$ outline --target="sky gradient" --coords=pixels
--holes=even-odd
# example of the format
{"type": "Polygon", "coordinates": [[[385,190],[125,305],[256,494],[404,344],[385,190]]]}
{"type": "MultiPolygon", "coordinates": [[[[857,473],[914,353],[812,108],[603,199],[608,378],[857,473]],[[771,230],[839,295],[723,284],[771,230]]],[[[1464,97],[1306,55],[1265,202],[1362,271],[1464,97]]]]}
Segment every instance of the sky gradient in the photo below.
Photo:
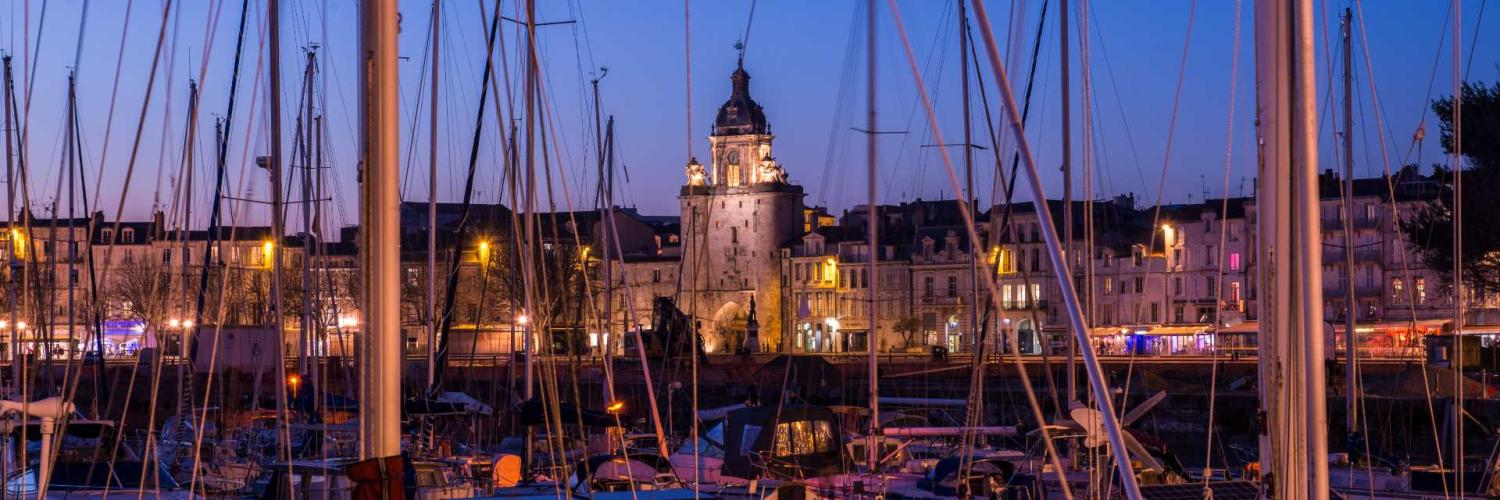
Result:
{"type": "MultiPolygon", "coordinates": [[[[576,21],[538,29],[553,180],[553,208],[593,208],[594,150],[590,80],[608,68],[600,87],[603,114],[615,118],[620,190],[617,202],[651,214],[676,214],[683,167],[690,155],[707,161],[707,133],[717,108],[728,96],[738,41],[748,35],[745,59],[753,97],[764,106],[776,137],[774,154],[806,192],[808,205],[829,205],[834,213],[865,200],[864,137],[849,127],[863,126],[865,110],[864,2],[772,0],[692,2],[687,50],[683,2],[616,0],[538,1],[539,21],[576,21]],[[691,56],[691,94],[685,62],[691,56]]],[[[144,218],[157,206],[179,221],[177,193],[192,196],[192,225],[204,225],[211,191],[214,120],[225,115],[240,0],[177,1],[165,20],[161,1],[98,1],[66,0],[11,0],[0,23],[0,51],[12,55],[27,128],[31,202],[40,208],[67,195],[58,189],[69,68],[78,69],[81,129],[91,205],[113,216],[123,200],[125,218],[144,218]],[[191,189],[181,189],[188,80],[202,81],[191,189]],[[160,33],[165,38],[148,104],[146,91],[160,33]]],[[[1208,196],[1250,194],[1253,187],[1254,97],[1252,3],[1244,3],[1237,28],[1234,1],[1180,2],[1089,2],[1096,196],[1135,192],[1140,201],[1188,202],[1208,196]]],[[[1359,175],[1377,175],[1386,164],[1445,162],[1428,102],[1452,92],[1451,22],[1446,1],[1374,1],[1355,11],[1355,162],[1359,175]],[[1386,131],[1385,156],[1378,141],[1372,73],[1386,131]],[[1411,135],[1425,119],[1428,139],[1418,152],[1411,135]]],[[[295,128],[306,46],[318,44],[320,90],[315,98],[325,121],[328,197],[325,225],[356,223],[356,3],[351,0],[283,1],[283,127],[288,137],[295,128]]],[[[889,7],[879,1],[877,105],[881,130],[907,132],[880,137],[881,201],[952,197],[954,192],[928,124],[889,7]]],[[[484,56],[484,1],[445,1],[441,34],[439,199],[459,200],[473,136],[484,56]]],[[[267,177],[251,161],[267,151],[265,3],[252,0],[236,116],[231,124],[227,195],[267,199],[267,177]]],[[[913,50],[937,109],[944,143],[961,143],[958,42],[953,1],[898,1],[913,50]]],[[[427,1],[402,1],[403,194],[409,201],[427,200],[427,80],[431,11],[427,1]]],[[[1060,197],[1060,94],[1055,0],[1043,32],[1028,133],[1052,197],[1060,197]]],[[[476,201],[495,202],[500,195],[499,126],[521,102],[521,41],[516,23],[502,21],[500,119],[486,109],[477,162],[476,201]]],[[[1010,0],[986,3],[1019,98],[1043,1],[1010,0]]],[[[1493,82],[1500,77],[1500,12],[1480,13],[1485,0],[1462,2],[1463,52],[1469,80],[1493,82]]],[[[1319,89],[1324,168],[1335,168],[1328,114],[1339,104],[1328,70],[1338,77],[1338,18],[1348,1],[1317,0],[1319,89]]],[[[1072,38],[1075,165],[1081,165],[1083,115],[1079,37],[1072,38]]],[[[983,149],[974,158],[981,203],[994,202],[995,152],[983,149]]],[[[264,205],[232,202],[230,221],[249,224],[269,220],[264,205]]],[[[990,146],[977,81],[972,102],[976,144],[990,146]]],[[[993,116],[1003,116],[988,63],[979,67],[993,116]]],[[[508,17],[521,18],[515,0],[501,4],[508,17]]],[[[948,148],[962,181],[960,149],[948,148]]],[[[1008,164],[1012,147],[1002,141],[1001,155],[1008,164]]],[[[294,210],[290,230],[302,225],[294,210]]]]}

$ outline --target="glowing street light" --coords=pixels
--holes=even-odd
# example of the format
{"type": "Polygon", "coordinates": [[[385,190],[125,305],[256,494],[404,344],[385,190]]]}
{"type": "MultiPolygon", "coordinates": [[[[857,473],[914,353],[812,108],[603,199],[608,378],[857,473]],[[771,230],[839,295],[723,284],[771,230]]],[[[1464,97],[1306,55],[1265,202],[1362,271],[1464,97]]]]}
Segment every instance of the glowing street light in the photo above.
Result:
{"type": "Polygon", "coordinates": [[[614,401],[608,405],[605,409],[610,414],[618,415],[623,411],[625,407],[625,403],[622,401],[614,401]]]}
{"type": "Polygon", "coordinates": [[[175,329],[181,327],[182,324],[180,320],[174,318],[168,320],[168,327],[175,329]]]}
{"type": "Polygon", "coordinates": [[[273,259],[275,244],[273,241],[267,240],[262,243],[263,260],[266,266],[273,266],[273,259]]]}
{"type": "Polygon", "coordinates": [[[517,324],[522,325],[527,325],[529,322],[529,317],[524,313],[517,316],[515,320],[517,324]]]}

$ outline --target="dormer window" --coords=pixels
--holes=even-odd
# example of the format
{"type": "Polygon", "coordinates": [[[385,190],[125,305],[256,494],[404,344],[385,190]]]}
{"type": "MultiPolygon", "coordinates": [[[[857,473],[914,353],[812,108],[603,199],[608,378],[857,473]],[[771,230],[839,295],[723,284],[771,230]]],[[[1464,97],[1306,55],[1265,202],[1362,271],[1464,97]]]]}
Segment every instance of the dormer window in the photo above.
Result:
{"type": "Polygon", "coordinates": [[[135,236],[133,228],[124,228],[121,232],[121,239],[123,243],[134,243],[134,236],[135,236]]]}
{"type": "Polygon", "coordinates": [[[114,243],[114,230],[110,228],[106,228],[101,230],[101,238],[104,244],[110,244],[114,243]]]}

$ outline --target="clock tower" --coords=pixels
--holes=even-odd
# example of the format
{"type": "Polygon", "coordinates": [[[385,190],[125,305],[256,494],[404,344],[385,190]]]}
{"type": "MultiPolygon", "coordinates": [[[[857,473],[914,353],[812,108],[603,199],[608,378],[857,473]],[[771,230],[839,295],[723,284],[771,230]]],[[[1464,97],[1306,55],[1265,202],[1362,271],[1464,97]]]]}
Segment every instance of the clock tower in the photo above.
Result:
{"type": "Polygon", "coordinates": [[[683,244],[683,299],[677,306],[701,322],[705,346],[713,352],[731,352],[746,345],[751,300],[755,302],[760,346],[750,346],[752,350],[780,351],[784,303],[780,249],[786,243],[802,235],[803,188],[788,182],[787,173],[772,155],[773,134],[762,107],[750,97],[750,76],[741,62],[731,76],[732,90],[729,99],[719,108],[709,139],[711,155],[709,169],[694,159],[686,166],[687,182],[680,191],[683,244]]]}

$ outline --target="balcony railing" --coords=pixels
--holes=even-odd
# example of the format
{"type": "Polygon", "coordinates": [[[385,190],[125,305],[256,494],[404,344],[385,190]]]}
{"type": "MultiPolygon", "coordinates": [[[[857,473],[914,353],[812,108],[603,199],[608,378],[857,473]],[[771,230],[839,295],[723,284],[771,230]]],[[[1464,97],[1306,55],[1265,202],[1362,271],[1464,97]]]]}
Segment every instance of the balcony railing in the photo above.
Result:
{"type": "Polygon", "coordinates": [[[937,295],[930,295],[921,297],[921,304],[926,305],[955,305],[961,303],[961,298],[957,296],[937,295]]]}
{"type": "Polygon", "coordinates": [[[1023,310],[1030,310],[1034,309],[1039,310],[1046,309],[1048,304],[1047,300],[1032,300],[1030,301],[1010,301],[1001,303],[1004,310],[1016,311],[1023,310]]]}

